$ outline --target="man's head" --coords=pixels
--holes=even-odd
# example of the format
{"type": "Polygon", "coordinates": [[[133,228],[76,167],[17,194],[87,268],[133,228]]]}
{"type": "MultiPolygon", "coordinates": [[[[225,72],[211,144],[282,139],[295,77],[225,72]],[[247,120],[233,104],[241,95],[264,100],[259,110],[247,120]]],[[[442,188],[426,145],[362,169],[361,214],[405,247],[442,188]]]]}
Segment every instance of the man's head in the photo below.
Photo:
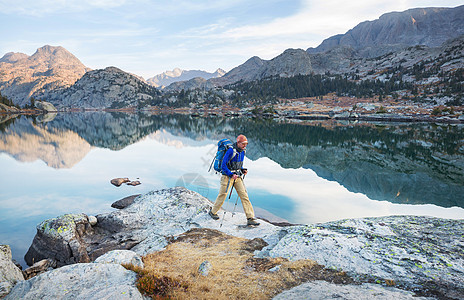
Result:
{"type": "Polygon", "coordinates": [[[246,136],[242,135],[239,135],[237,138],[237,144],[238,148],[243,149],[241,150],[245,150],[248,143],[246,136]]]}

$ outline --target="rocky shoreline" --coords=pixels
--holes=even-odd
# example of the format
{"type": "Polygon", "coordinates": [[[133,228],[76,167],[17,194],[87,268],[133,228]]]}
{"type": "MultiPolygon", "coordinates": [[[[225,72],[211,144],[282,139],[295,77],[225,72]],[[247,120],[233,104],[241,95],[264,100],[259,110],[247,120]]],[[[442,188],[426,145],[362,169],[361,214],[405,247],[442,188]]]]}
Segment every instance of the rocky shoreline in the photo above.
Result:
{"type": "MultiPolygon", "coordinates": [[[[211,204],[209,200],[196,193],[184,188],[174,188],[146,193],[137,197],[118,210],[96,216],[96,221],[84,214],[65,215],[45,221],[37,226],[37,233],[25,259],[29,265],[47,260],[46,272],[27,280],[2,274],[0,288],[7,299],[59,298],[68,299],[110,299],[106,295],[113,299],[144,299],[135,286],[135,273],[122,268],[119,263],[130,263],[143,266],[141,256],[162,250],[183,233],[193,229],[217,230],[225,234],[241,238],[262,240],[262,246],[253,251],[256,259],[283,258],[292,261],[303,259],[313,260],[326,268],[345,272],[353,281],[347,285],[317,280],[308,282],[276,296],[276,299],[301,298],[309,295],[324,299],[332,298],[338,295],[344,299],[354,299],[363,294],[381,295],[385,300],[394,297],[405,299],[425,297],[429,299],[462,299],[464,292],[464,220],[448,220],[429,217],[397,216],[343,220],[321,224],[305,225],[277,226],[263,220],[261,226],[252,229],[241,227],[245,219],[244,215],[226,213],[222,225],[208,216],[207,212],[211,204]]],[[[8,260],[7,253],[0,261],[9,263],[8,268],[12,268],[11,253],[8,260]]]]}

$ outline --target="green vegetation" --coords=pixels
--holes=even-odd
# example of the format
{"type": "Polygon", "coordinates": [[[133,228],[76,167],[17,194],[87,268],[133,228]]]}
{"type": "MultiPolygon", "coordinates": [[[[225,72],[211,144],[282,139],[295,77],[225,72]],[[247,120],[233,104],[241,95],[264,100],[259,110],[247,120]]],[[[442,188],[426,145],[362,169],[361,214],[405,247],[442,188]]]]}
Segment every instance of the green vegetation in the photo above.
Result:
{"type": "Polygon", "coordinates": [[[2,103],[3,104],[11,107],[15,107],[19,109],[20,107],[17,105],[13,103],[13,101],[6,97],[1,94],[1,91],[0,93],[0,103],[2,103]]]}
{"type": "Polygon", "coordinates": [[[387,95],[395,91],[406,89],[411,89],[412,85],[401,80],[397,81],[394,75],[388,81],[372,80],[365,80],[358,82],[351,80],[348,75],[333,75],[328,74],[324,75],[299,75],[292,77],[286,78],[275,76],[251,82],[240,81],[224,88],[242,92],[242,97],[255,98],[264,100],[276,97],[288,99],[320,96],[335,92],[339,96],[371,97],[381,94],[387,95]]]}

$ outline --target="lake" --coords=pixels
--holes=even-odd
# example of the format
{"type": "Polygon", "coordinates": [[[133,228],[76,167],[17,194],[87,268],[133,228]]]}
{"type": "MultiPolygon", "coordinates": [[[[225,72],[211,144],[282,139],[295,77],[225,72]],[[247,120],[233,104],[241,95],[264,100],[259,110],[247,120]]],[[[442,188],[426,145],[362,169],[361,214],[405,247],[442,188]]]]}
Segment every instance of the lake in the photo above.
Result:
{"type": "MultiPolygon", "coordinates": [[[[0,243],[12,246],[13,258],[25,266],[23,258],[36,232],[36,227],[41,221],[67,213],[84,213],[91,215],[112,211],[111,204],[115,201],[130,195],[181,185],[195,191],[214,201],[218,192],[220,175],[207,171],[215,154],[218,140],[225,137],[233,139],[239,134],[246,134],[249,142],[245,167],[249,170],[245,183],[257,216],[271,220],[305,224],[353,218],[395,215],[426,215],[444,218],[464,219],[464,126],[440,124],[358,123],[326,121],[299,123],[257,119],[212,117],[196,118],[185,115],[163,115],[88,112],[84,113],[60,113],[55,116],[28,118],[24,116],[0,123],[0,169],[2,180],[0,194],[0,243]],[[117,176],[141,181],[139,186],[113,186],[109,181],[117,176]]],[[[226,207],[232,211],[237,198],[234,191],[226,207]]],[[[239,202],[236,210],[242,210],[239,202]]]]}

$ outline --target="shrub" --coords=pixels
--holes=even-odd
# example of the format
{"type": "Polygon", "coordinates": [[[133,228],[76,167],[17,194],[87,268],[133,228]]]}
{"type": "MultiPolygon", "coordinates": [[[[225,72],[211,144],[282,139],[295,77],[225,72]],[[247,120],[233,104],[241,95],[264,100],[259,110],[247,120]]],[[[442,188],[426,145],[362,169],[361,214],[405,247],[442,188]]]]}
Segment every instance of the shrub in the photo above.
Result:
{"type": "Polygon", "coordinates": [[[136,285],[138,289],[142,294],[152,298],[153,299],[169,299],[169,295],[173,289],[181,288],[182,289],[187,289],[187,285],[175,279],[165,276],[160,276],[152,274],[145,270],[139,267],[136,267],[130,264],[122,264],[126,269],[131,270],[137,273],[137,281],[136,285]]]}

